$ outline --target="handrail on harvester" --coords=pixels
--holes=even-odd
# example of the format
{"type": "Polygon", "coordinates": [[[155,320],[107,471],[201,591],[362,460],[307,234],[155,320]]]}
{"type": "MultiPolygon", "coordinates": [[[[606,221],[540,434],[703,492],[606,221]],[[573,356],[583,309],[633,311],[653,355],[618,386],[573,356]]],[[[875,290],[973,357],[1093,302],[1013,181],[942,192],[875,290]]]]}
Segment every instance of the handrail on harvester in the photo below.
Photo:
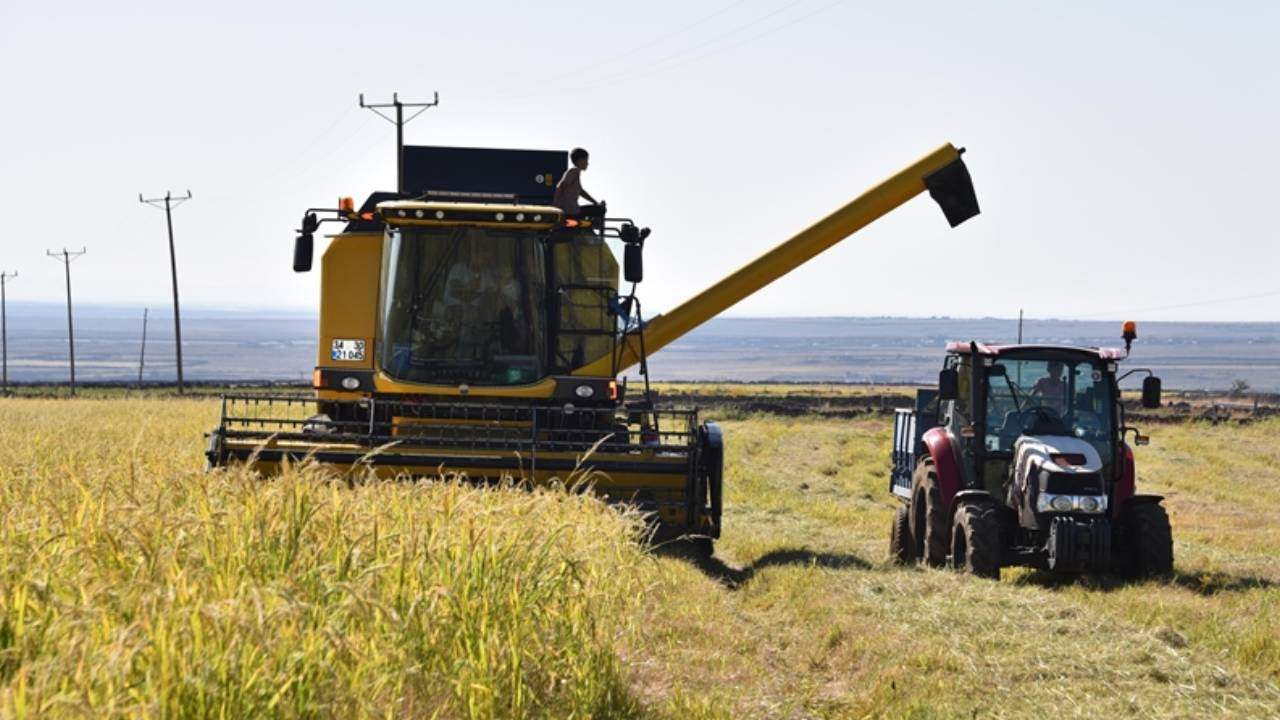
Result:
{"type": "MultiPolygon", "coordinates": [[[[862,194],[850,202],[665,314],[656,317],[643,328],[645,352],[651,354],[811,259],[927,189],[942,208],[952,228],[977,214],[979,210],[971,179],[961,157],[964,150],[947,143],[862,194]]],[[[619,345],[617,357],[607,355],[575,371],[574,375],[603,376],[629,367],[640,361],[639,333],[629,333],[619,345]]]]}

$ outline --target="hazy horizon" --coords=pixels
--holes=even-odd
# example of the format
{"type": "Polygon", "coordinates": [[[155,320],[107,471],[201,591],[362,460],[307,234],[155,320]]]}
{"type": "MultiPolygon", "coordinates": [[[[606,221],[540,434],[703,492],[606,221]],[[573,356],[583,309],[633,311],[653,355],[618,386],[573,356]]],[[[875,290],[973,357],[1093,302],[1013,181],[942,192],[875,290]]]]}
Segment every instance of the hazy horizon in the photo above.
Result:
{"type": "MultiPolygon", "coordinates": [[[[653,355],[648,363],[655,380],[900,383],[932,383],[947,341],[964,340],[1004,343],[1017,341],[1017,318],[877,317],[715,318],[653,355]]],[[[189,381],[306,381],[316,361],[316,314],[192,309],[183,312],[184,375],[189,381]]],[[[1161,373],[1170,389],[1225,389],[1238,379],[1260,391],[1280,392],[1280,322],[1214,322],[1140,322],[1132,362],[1161,373]]],[[[141,351],[142,308],[79,304],[75,318],[77,377],[79,381],[136,382],[141,351]]],[[[8,333],[9,378],[15,381],[65,381],[68,373],[65,305],[46,303],[9,314],[8,333]]],[[[1114,347],[1120,345],[1119,326],[1109,321],[1028,319],[1024,323],[1026,342],[1114,347]]],[[[171,381],[175,375],[172,313],[148,314],[144,379],[149,382],[171,381]]]]}

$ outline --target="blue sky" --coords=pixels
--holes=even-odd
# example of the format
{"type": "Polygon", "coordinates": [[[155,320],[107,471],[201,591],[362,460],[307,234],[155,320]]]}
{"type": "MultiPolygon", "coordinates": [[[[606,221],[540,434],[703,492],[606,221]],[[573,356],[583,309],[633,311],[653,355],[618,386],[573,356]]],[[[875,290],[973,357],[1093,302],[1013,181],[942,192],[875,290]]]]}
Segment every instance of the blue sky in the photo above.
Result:
{"type": "Polygon", "coordinates": [[[315,303],[317,276],[291,273],[292,231],[304,209],[394,185],[393,128],[355,105],[358,96],[442,99],[406,130],[409,143],[546,148],[589,147],[594,158],[583,184],[615,210],[652,226],[643,289],[649,310],[669,308],[944,141],[964,145],[985,214],[952,231],[932,204],[920,198],[730,311],[737,316],[812,315],[1010,316],[1163,319],[1280,320],[1280,259],[1273,214],[1280,156],[1280,5],[1265,3],[867,3],[820,0],[612,3],[206,3],[194,8],[171,4],[29,3],[0,3],[0,60],[5,82],[0,196],[8,203],[7,230],[0,238],[0,268],[22,273],[9,289],[11,300],[62,300],[62,270],[45,249],[87,246],[73,270],[77,300],[167,306],[170,281],[163,214],[137,203],[137,195],[192,190],[196,198],[175,212],[180,282],[186,303],[304,308],[315,303]]]}

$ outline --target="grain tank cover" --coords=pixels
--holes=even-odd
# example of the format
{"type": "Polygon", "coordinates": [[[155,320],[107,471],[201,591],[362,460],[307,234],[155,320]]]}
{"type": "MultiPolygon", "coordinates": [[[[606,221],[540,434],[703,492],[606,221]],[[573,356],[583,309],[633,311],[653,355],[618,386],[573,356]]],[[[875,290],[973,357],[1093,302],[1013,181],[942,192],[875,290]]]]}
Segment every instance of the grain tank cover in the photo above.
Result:
{"type": "Polygon", "coordinates": [[[501,201],[535,205],[551,205],[555,185],[568,167],[568,153],[564,151],[443,147],[433,146],[405,146],[403,150],[404,170],[404,196],[435,199],[482,200],[492,196],[501,201]]]}

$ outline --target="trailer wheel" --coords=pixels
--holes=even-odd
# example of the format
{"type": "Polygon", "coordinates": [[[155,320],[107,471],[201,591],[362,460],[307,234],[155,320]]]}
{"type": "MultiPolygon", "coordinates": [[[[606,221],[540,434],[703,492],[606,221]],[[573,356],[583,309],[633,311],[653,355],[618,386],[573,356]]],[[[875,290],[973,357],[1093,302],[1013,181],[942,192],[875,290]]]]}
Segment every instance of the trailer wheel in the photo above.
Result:
{"type": "Polygon", "coordinates": [[[910,514],[906,505],[898,507],[895,512],[891,531],[890,544],[890,561],[897,565],[906,565],[912,563],[915,559],[915,549],[910,530],[910,514]]]}
{"type": "Polygon", "coordinates": [[[1000,529],[995,509],[989,505],[976,503],[966,503],[957,508],[952,529],[951,552],[951,567],[977,576],[995,580],[999,579],[1001,562],[1000,529]]]}
{"type": "Polygon", "coordinates": [[[1128,541],[1128,575],[1137,578],[1155,577],[1170,574],[1173,570],[1173,554],[1171,526],[1165,508],[1157,503],[1143,503],[1130,506],[1126,511],[1125,535],[1128,541]]]}
{"type": "Polygon", "coordinates": [[[925,460],[918,465],[915,473],[914,486],[910,508],[910,535],[914,543],[914,556],[932,567],[942,567],[946,561],[949,532],[942,503],[940,490],[932,462],[925,460]]]}

